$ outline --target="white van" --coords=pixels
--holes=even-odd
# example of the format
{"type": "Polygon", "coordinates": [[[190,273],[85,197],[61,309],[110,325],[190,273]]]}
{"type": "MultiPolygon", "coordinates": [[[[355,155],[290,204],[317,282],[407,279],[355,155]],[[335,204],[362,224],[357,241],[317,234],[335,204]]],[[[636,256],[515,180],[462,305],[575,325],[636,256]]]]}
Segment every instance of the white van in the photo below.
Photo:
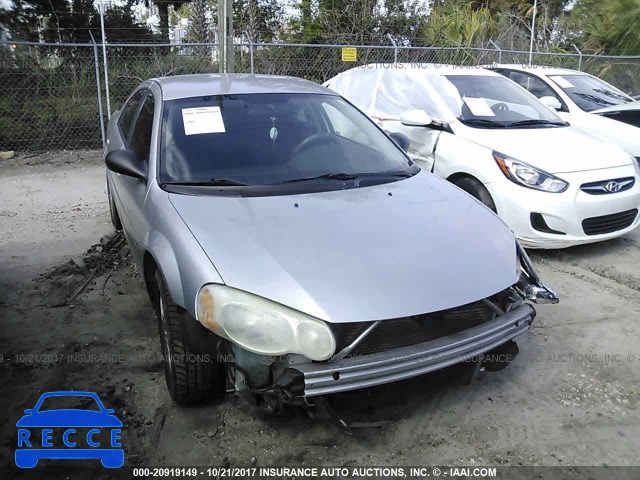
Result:
{"type": "Polygon", "coordinates": [[[375,64],[355,68],[339,74],[324,84],[350,101],[379,123],[422,167],[450,181],[478,199],[498,214],[514,232],[523,245],[532,248],[559,248],[600,241],[624,235],[638,226],[640,200],[640,167],[629,153],[570,126],[523,88],[500,74],[483,69],[430,64],[375,64]]]}

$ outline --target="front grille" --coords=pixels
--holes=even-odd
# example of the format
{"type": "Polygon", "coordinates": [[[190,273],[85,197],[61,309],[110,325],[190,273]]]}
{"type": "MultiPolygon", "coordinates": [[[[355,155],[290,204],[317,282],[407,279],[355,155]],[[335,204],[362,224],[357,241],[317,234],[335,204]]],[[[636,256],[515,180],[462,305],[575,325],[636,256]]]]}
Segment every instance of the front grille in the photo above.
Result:
{"type": "Polygon", "coordinates": [[[637,208],[623,212],[596,217],[588,218],[582,221],[582,225],[585,235],[596,235],[609,233],[624,229],[632,225],[636,218],[638,212],[637,208]]]}
{"type": "Polygon", "coordinates": [[[601,181],[582,184],[580,189],[586,193],[594,195],[601,195],[621,192],[632,188],[635,182],[634,177],[623,178],[601,181]]]}
{"type": "MultiPolygon", "coordinates": [[[[358,355],[365,355],[413,345],[465,330],[478,325],[494,318],[495,314],[484,302],[476,302],[471,304],[456,308],[439,312],[394,319],[384,320],[365,337],[350,354],[351,356],[358,355]]],[[[333,325],[337,343],[336,353],[353,342],[372,322],[355,322],[357,323],[339,324],[333,325]]]]}

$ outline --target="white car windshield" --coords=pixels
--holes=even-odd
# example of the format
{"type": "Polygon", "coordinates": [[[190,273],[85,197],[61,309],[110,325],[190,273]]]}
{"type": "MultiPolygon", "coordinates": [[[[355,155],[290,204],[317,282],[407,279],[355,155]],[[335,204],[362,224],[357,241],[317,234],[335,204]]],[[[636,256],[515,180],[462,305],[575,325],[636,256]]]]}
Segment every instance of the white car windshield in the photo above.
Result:
{"type": "Polygon", "coordinates": [[[563,126],[567,124],[548,108],[512,81],[502,76],[476,75],[445,75],[445,78],[456,88],[447,90],[445,99],[456,118],[461,122],[469,126],[480,128],[527,128],[563,126]]]}
{"type": "Polygon", "coordinates": [[[368,176],[368,183],[374,182],[373,177],[384,177],[384,182],[413,175],[419,170],[386,135],[364,115],[338,96],[318,94],[244,94],[185,98],[165,102],[162,123],[160,178],[161,184],[209,186],[213,185],[238,187],[282,185],[292,182],[346,180],[368,176]]]}
{"type": "Polygon", "coordinates": [[[587,112],[603,108],[633,102],[632,98],[621,91],[599,79],[588,75],[555,75],[548,77],[552,80],[574,101],[578,107],[587,112]]]}

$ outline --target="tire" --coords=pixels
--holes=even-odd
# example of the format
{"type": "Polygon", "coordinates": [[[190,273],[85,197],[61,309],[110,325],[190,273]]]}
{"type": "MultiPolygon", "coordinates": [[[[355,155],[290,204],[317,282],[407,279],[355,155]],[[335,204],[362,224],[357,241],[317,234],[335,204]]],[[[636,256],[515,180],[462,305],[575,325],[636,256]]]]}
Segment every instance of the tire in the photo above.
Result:
{"type": "Polygon", "coordinates": [[[222,395],[225,390],[225,374],[224,365],[218,362],[215,349],[219,338],[196,321],[183,309],[172,301],[162,274],[157,268],[154,274],[155,292],[152,299],[156,316],[163,357],[164,370],[167,387],[172,398],[178,404],[190,404],[212,399],[222,395]]]}
{"type": "Polygon", "coordinates": [[[110,185],[107,179],[107,190],[108,196],[109,206],[111,221],[113,226],[116,231],[121,231],[123,227],[122,226],[120,218],[112,196],[110,185]]]}
{"type": "Polygon", "coordinates": [[[463,177],[454,181],[453,183],[460,188],[481,202],[495,213],[498,213],[494,202],[489,192],[480,181],[472,177],[463,177]]]}

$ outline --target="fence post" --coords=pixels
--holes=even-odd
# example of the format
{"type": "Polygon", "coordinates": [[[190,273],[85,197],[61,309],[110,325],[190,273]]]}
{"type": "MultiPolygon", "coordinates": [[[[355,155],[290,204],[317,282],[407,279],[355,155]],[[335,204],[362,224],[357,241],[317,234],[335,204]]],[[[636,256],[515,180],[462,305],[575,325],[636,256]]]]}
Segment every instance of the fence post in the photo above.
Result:
{"type": "Polygon", "coordinates": [[[107,118],[110,119],[111,113],[109,86],[107,55],[106,36],[104,22],[104,4],[101,2],[99,2],[100,6],[100,10],[101,32],[102,36],[103,58],[104,67],[105,85],[105,91],[107,110],[107,118]]]}
{"type": "Polygon", "coordinates": [[[105,131],[103,114],[102,99],[100,79],[99,69],[98,48],[92,33],[89,29],[89,32],[93,45],[96,80],[98,103],[100,121],[101,137],[103,149],[105,146],[105,131]]]}
{"type": "Polygon", "coordinates": [[[580,72],[582,69],[582,62],[583,54],[575,44],[573,44],[574,49],[576,50],[579,56],[579,60],[578,69],[580,72]]]}
{"type": "Polygon", "coordinates": [[[490,44],[494,46],[498,53],[498,64],[501,64],[502,62],[502,50],[494,41],[490,39],[489,42],[490,44]]]}
{"type": "Polygon", "coordinates": [[[248,32],[245,32],[249,46],[250,60],[250,73],[254,75],[254,60],[253,43],[252,39],[248,32]]]}
{"type": "Polygon", "coordinates": [[[386,34],[387,38],[389,39],[392,44],[394,48],[394,64],[397,64],[398,60],[398,48],[396,43],[392,36],[390,34],[386,34]]]}

